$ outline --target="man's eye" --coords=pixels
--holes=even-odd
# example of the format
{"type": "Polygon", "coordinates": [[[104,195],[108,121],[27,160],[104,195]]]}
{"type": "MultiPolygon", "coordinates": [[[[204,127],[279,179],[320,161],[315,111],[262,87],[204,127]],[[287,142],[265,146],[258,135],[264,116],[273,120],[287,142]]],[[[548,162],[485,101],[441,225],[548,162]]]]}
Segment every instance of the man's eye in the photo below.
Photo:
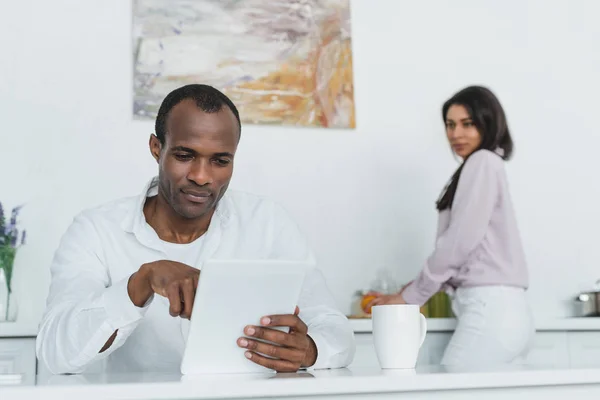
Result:
{"type": "Polygon", "coordinates": [[[214,162],[220,166],[226,166],[231,162],[227,159],[215,159],[214,162]]]}
{"type": "Polygon", "coordinates": [[[189,154],[175,154],[175,158],[178,160],[183,161],[191,160],[193,157],[189,154]]]}

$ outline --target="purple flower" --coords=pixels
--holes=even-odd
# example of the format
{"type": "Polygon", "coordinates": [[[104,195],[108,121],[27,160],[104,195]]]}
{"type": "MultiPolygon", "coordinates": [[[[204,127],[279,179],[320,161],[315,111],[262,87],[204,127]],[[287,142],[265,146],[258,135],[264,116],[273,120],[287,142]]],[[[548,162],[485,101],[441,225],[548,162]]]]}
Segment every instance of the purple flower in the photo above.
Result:
{"type": "Polygon", "coordinates": [[[21,205],[13,208],[11,215],[10,224],[12,226],[16,226],[19,212],[20,210],[23,206],[21,205]]]}
{"type": "Polygon", "coordinates": [[[0,202],[0,245],[8,245],[15,248],[20,245],[24,243],[25,239],[25,232],[22,232],[19,236],[19,231],[17,227],[18,221],[19,212],[23,205],[18,206],[12,209],[11,216],[8,225],[6,223],[6,219],[4,213],[4,209],[0,202]]]}
{"type": "Polygon", "coordinates": [[[10,245],[13,247],[16,247],[17,245],[17,240],[19,236],[19,233],[17,228],[14,228],[14,229],[11,233],[10,245]]]}

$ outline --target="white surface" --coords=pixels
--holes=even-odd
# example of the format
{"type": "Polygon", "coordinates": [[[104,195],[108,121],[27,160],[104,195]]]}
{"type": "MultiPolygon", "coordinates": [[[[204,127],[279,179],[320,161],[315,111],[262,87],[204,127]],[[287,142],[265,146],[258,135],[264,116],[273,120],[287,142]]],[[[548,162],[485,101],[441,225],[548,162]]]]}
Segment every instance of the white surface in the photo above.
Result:
{"type": "MultiPolygon", "coordinates": [[[[536,330],[541,331],[600,331],[600,318],[591,318],[571,318],[541,319],[535,321],[536,330]]],[[[440,332],[453,331],[456,326],[457,321],[453,318],[427,318],[428,332],[440,332]]],[[[355,333],[368,333],[372,332],[372,319],[350,319],[351,325],[355,333]]]]}
{"type": "Polygon", "coordinates": [[[361,369],[322,370],[296,374],[269,374],[194,376],[186,376],[159,374],[142,374],[53,376],[48,381],[38,380],[38,386],[2,387],[2,400],[39,398],[50,399],[140,399],[186,399],[235,398],[296,396],[370,394],[428,392],[432,391],[489,388],[502,388],[552,385],[556,388],[562,385],[600,384],[600,368],[576,369],[552,369],[525,367],[511,367],[470,370],[451,370],[439,367],[431,367],[405,371],[397,370],[383,371],[375,368],[361,369]]]}
{"type": "Polygon", "coordinates": [[[395,368],[411,369],[415,367],[419,351],[425,339],[427,331],[427,323],[425,318],[420,312],[418,305],[380,305],[372,307],[373,325],[373,340],[375,351],[381,367],[386,369],[395,368]]]}
{"type": "Polygon", "coordinates": [[[37,324],[28,323],[23,321],[19,321],[15,322],[0,322],[0,338],[5,337],[33,337],[37,336],[38,329],[37,324]]]}
{"type": "MultiPolygon", "coordinates": [[[[555,318],[571,315],[570,300],[598,279],[600,213],[596,211],[600,190],[596,174],[600,169],[597,111],[600,107],[600,23],[600,3],[596,0],[415,1],[351,0],[357,129],[340,131],[268,126],[244,126],[232,186],[269,196],[284,203],[308,235],[330,287],[343,311],[348,312],[352,292],[370,283],[379,267],[395,268],[403,282],[413,278],[432,249],[436,218],[434,202],[456,165],[444,137],[440,108],[444,100],[466,84],[481,83],[495,91],[504,105],[516,145],[515,159],[508,164],[510,183],[531,273],[530,297],[536,317],[555,318]]],[[[30,242],[17,257],[15,281],[21,319],[37,324],[44,305],[49,279],[48,266],[61,235],[78,210],[123,196],[136,194],[157,168],[146,147],[154,123],[132,121],[131,1],[28,0],[3,2],[0,18],[0,106],[3,118],[0,139],[0,166],[3,171],[1,200],[6,207],[26,202],[22,216],[30,242]]]]}
{"type": "Polygon", "coordinates": [[[236,343],[238,338],[244,336],[243,328],[248,325],[260,325],[260,320],[263,316],[283,314],[293,314],[296,308],[306,273],[311,266],[307,263],[276,260],[263,261],[230,261],[216,260],[206,262],[202,269],[189,328],[189,336],[184,333],[187,338],[181,368],[182,374],[266,372],[266,368],[247,360],[242,349],[236,343]]]}

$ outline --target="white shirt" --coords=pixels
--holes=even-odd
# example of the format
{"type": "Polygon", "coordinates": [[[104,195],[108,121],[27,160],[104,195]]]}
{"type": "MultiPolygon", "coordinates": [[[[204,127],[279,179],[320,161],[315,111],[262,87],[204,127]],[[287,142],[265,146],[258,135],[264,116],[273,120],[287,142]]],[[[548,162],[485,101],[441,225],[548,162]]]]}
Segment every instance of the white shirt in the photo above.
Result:
{"type": "Polygon", "coordinates": [[[194,266],[197,260],[201,258],[204,248],[204,244],[206,235],[202,235],[191,243],[183,244],[166,242],[161,240],[161,244],[165,252],[169,256],[169,260],[179,262],[190,266],[194,266]]]}
{"type": "MultiPolygon", "coordinates": [[[[143,209],[146,198],[157,194],[157,178],[153,178],[140,196],[120,200],[83,212],[77,216],[62,238],[51,266],[51,285],[36,344],[37,356],[52,373],[80,373],[102,360],[108,372],[157,371],[179,372],[184,346],[180,317],[169,316],[167,299],[155,294],[143,308],[137,308],[127,294],[127,280],[142,264],[163,259],[171,259],[172,246],[162,241],[145,220],[143,209]],[[113,344],[103,353],[98,352],[117,329],[118,333],[113,344]]],[[[199,252],[194,267],[200,267],[207,259],[267,259],[312,260],[312,253],[305,238],[286,212],[274,203],[256,196],[229,190],[220,201],[209,226],[198,245],[199,252]]],[[[319,270],[315,268],[307,275],[299,301],[300,317],[308,327],[308,333],[317,346],[318,356],[314,368],[342,368],[352,361],[355,349],[354,336],[347,318],[338,310],[319,270]]]]}

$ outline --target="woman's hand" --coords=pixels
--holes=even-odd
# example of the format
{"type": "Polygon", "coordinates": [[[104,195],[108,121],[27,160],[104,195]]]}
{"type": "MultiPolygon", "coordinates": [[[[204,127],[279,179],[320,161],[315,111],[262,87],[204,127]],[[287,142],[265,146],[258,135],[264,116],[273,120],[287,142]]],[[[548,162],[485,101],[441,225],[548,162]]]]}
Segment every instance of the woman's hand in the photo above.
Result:
{"type": "Polygon", "coordinates": [[[403,304],[407,304],[403,297],[401,293],[389,295],[383,295],[379,293],[369,293],[369,294],[377,297],[371,301],[366,307],[369,311],[373,306],[380,305],[403,304]]]}
{"type": "Polygon", "coordinates": [[[384,295],[378,292],[369,292],[367,295],[375,296],[376,298],[371,301],[365,308],[365,309],[370,311],[372,306],[379,305],[404,304],[407,304],[402,295],[404,289],[412,283],[412,281],[402,287],[399,293],[390,295],[384,295]]]}

